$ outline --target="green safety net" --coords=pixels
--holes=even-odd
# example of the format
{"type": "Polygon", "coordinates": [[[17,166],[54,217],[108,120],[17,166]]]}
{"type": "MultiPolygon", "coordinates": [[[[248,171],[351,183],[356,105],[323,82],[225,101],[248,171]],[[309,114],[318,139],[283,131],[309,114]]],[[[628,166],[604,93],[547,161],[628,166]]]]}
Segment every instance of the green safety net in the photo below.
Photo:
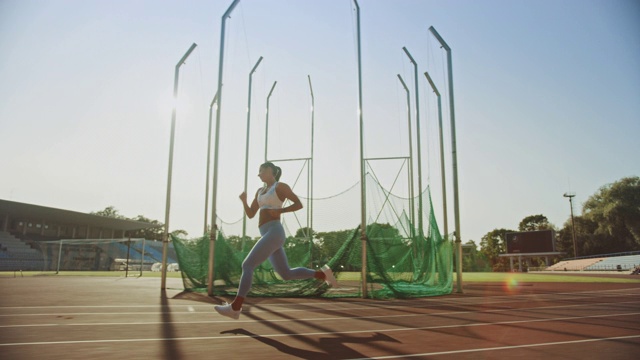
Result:
{"type": "MultiPolygon", "coordinates": [[[[367,296],[371,298],[403,298],[451,294],[453,282],[453,244],[440,234],[434,213],[429,190],[420,195],[428,208],[423,214],[427,229],[422,229],[419,221],[411,221],[411,207],[421,202],[395,196],[384,188],[374,176],[368,174],[367,181],[366,277],[367,296]]],[[[250,297],[362,297],[362,242],[358,225],[359,207],[352,202],[360,193],[360,186],[354,186],[336,197],[313,200],[318,227],[348,221],[349,216],[340,214],[340,202],[351,202],[348,208],[357,215],[352,220],[353,227],[323,231],[311,231],[300,222],[300,217],[283,219],[283,224],[288,234],[285,250],[291,268],[300,267],[318,269],[325,264],[329,265],[338,279],[339,287],[332,288],[315,279],[282,281],[268,261],[255,270],[250,297]],[[294,234],[290,230],[294,223],[299,228],[294,234]]],[[[244,237],[226,234],[225,225],[232,230],[234,225],[221,222],[215,243],[213,294],[218,295],[234,296],[240,279],[242,262],[259,237],[244,237]]],[[[206,235],[200,238],[190,239],[172,238],[183,280],[185,290],[205,292],[207,288],[210,238],[206,235]]]]}

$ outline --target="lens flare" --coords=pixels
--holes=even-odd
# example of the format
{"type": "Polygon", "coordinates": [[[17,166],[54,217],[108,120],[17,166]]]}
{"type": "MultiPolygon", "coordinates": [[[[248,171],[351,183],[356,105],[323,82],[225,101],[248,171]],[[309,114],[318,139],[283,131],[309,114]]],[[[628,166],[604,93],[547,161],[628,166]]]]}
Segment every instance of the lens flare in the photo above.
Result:
{"type": "Polygon", "coordinates": [[[508,277],[503,285],[505,291],[510,292],[511,292],[515,291],[518,286],[518,281],[515,276],[516,275],[512,275],[508,277]]]}

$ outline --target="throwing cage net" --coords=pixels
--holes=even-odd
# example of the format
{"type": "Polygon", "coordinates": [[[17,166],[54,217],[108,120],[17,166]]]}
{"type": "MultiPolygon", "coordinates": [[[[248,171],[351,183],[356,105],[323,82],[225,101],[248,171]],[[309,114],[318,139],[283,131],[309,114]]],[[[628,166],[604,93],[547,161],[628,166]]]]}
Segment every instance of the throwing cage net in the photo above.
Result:
{"type": "MultiPolygon", "coordinates": [[[[367,296],[373,298],[403,298],[442,295],[451,293],[453,281],[453,244],[441,235],[436,222],[428,189],[420,195],[423,203],[428,205],[426,211],[418,211],[423,217],[423,221],[412,222],[411,210],[415,200],[396,196],[382,186],[372,171],[366,175],[367,233],[366,280],[367,296]]],[[[256,297],[362,297],[362,242],[360,235],[360,210],[353,204],[360,204],[360,187],[356,184],[342,193],[329,198],[313,199],[314,229],[302,226],[300,219],[304,218],[304,214],[286,214],[281,218],[287,235],[285,250],[291,268],[302,267],[318,269],[325,264],[329,265],[338,279],[339,287],[331,288],[316,279],[283,281],[267,260],[254,271],[253,284],[249,296],[256,297]]],[[[221,222],[215,244],[213,294],[231,296],[236,294],[242,269],[242,262],[259,237],[252,238],[237,236],[238,222],[227,223],[221,222]]],[[[186,240],[172,235],[172,240],[177,255],[185,290],[207,292],[210,237],[206,235],[200,238],[186,240]]],[[[303,202],[309,204],[309,199],[300,197],[303,202]]]]}

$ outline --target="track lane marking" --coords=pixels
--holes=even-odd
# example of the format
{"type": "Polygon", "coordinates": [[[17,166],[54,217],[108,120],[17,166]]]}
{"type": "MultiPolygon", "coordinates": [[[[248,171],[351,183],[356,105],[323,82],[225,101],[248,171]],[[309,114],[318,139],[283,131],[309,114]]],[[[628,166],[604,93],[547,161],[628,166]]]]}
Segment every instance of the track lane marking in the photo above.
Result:
{"type": "Polygon", "coordinates": [[[640,335],[630,335],[628,336],[623,336],[603,338],[576,340],[564,341],[558,342],[540,343],[508,346],[485,348],[481,348],[461,350],[444,351],[438,352],[414,354],[384,356],[361,358],[347,359],[350,360],[383,359],[392,359],[429,356],[446,355],[466,353],[490,351],[509,350],[521,348],[525,348],[547,346],[552,346],[583,343],[603,341],[610,341],[627,339],[640,338],[640,335]]]}
{"type": "MultiPolygon", "coordinates": [[[[625,313],[571,317],[565,317],[545,319],[527,320],[518,320],[487,323],[477,323],[458,325],[448,325],[417,327],[407,327],[384,329],[352,330],[328,332],[288,333],[244,336],[242,337],[228,336],[187,337],[177,338],[158,338],[116,339],[80,340],[37,342],[9,343],[0,343],[0,347],[17,346],[56,345],[79,344],[108,343],[141,342],[176,341],[215,340],[221,339],[230,340],[248,339],[256,337],[269,338],[313,336],[348,334],[377,333],[389,333],[422,330],[444,329],[504,325],[547,322],[588,319],[640,315],[640,311],[631,313],[625,313]]],[[[639,337],[640,335],[632,335],[639,337]]]]}
{"type": "MultiPolygon", "coordinates": [[[[469,314],[501,313],[513,311],[526,312],[530,313],[539,310],[559,309],[598,306],[608,306],[612,303],[592,303],[590,304],[556,305],[552,306],[523,308],[497,309],[490,310],[470,311],[457,311],[430,313],[421,313],[386,315],[354,316],[325,317],[321,318],[281,319],[257,320],[241,320],[183,321],[161,322],[154,321],[150,322],[90,323],[60,324],[30,324],[8,325],[0,325],[0,328],[41,327],[68,326],[85,326],[138,325],[179,324],[205,324],[228,323],[294,322],[303,321],[325,321],[348,320],[355,320],[408,317],[427,316],[433,316],[433,317],[454,315],[469,314]]],[[[615,304],[637,304],[637,300],[636,301],[620,302],[615,304]]],[[[143,313],[156,315],[167,314],[175,314],[173,311],[166,313],[143,313]]],[[[113,315],[114,313],[87,313],[91,315],[95,314],[102,315],[102,314],[113,315]]],[[[200,315],[202,313],[180,312],[183,314],[196,314],[200,315]]],[[[267,311],[258,310],[254,313],[266,313],[267,311]]],[[[130,313],[115,313],[117,315],[129,315],[130,313]]],[[[79,314],[67,313],[65,315],[77,315],[79,314]]],[[[140,313],[132,313],[133,314],[142,314],[140,313]]],[[[87,315],[81,313],[80,315],[87,315]]]]}

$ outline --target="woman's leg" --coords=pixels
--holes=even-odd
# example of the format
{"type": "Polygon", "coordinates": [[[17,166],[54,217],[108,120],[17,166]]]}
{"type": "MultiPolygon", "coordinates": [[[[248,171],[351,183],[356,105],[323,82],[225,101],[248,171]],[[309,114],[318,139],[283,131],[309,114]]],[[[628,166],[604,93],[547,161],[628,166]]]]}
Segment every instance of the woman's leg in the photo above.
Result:
{"type": "MultiPolygon", "coordinates": [[[[268,259],[274,252],[282,247],[284,243],[284,231],[281,235],[276,226],[270,226],[260,240],[256,243],[243,262],[242,267],[242,273],[238,290],[237,296],[244,298],[251,288],[254,269],[268,259]]],[[[268,225],[281,225],[278,223],[268,225]]],[[[262,226],[268,226],[266,224],[262,226]]]]}
{"type": "Polygon", "coordinates": [[[306,268],[300,267],[292,269],[289,267],[287,258],[284,250],[281,246],[280,248],[273,252],[269,258],[269,260],[277,273],[285,280],[287,280],[317,278],[319,272],[306,268]]]}

